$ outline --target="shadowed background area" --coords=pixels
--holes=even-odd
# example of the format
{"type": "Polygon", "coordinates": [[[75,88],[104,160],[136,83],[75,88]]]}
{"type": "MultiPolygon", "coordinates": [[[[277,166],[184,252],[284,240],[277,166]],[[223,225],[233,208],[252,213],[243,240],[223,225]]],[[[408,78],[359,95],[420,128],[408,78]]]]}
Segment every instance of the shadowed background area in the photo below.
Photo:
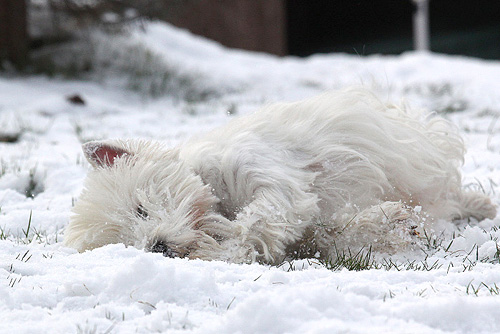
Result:
{"type": "Polygon", "coordinates": [[[334,0],[143,0],[131,1],[98,0],[93,2],[78,0],[0,0],[0,59],[7,59],[19,68],[24,67],[29,59],[30,51],[79,37],[91,26],[106,26],[116,28],[127,22],[142,18],[161,20],[189,30],[193,33],[209,38],[229,47],[265,52],[281,56],[288,55],[306,56],[317,53],[339,52],[363,55],[378,54],[397,54],[414,49],[412,20],[419,1],[428,3],[430,28],[430,50],[434,52],[470,56],[488,59],[500,59],[500,1],[492,0],[376,0],[334,0]]]}

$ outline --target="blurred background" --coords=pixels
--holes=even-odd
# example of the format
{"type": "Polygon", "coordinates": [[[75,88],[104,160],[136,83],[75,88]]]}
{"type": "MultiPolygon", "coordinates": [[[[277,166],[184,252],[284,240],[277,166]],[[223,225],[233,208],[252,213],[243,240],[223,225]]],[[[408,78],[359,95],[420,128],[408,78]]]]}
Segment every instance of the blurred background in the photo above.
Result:
{"type": "Polygon", "coordinates": [[[415,49],[429,49],[434,52],[470,56],[488,59],[500,59],[500,0],[266,0],[24,0],[0,0],[0,58],[5,69],[5,60],[21,69],[29,64],[46,72],[50,59],[55,53],[58,57],[68,48],[74,50],[76,43],[83,49],[89,30],[96,28],[119,34],[129,23],[147,19],[166,21],[195,33],[209,38],[229,47],[265,52],[281,56],[288,55],[306,56],[317,53],[341,52],[361,55],[380,54],[396,54],[415,49]],[[419,45],[418,38],[424,39],[419,45]]]}

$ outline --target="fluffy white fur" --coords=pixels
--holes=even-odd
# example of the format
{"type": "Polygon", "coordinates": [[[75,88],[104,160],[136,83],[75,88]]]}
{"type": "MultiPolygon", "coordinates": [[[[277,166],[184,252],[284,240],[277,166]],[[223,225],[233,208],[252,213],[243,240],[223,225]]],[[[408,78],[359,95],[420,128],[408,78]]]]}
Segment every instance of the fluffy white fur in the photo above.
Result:
{"type": "Polygon", "coordinates": [[[296,103],[270,105],[251,115],[234,119],[225,126],[175,148],[166,148],[160,143],[136,140],[114,140],[84,144],[85,155],[94,167],[86,180],[85,189],[77,203],[65,236],[65,244],[82,251],[113,243],[120,243],[162,252],[166,255],[245,262],[256,261],[276,264],[289,255],[311,251],[330,257],[334,247],[373,247],[376,251],[395,252],[409,246],[418,235],[418,231],[438,219],[450,220],[473,217],[479,220],[496,217],[496,210],[486,195],[462,190],[460,168],[464,153],[464,144],[454,127],[442,118],[383,103],[365,89],[350,89],[323,95],[296,103]]]}

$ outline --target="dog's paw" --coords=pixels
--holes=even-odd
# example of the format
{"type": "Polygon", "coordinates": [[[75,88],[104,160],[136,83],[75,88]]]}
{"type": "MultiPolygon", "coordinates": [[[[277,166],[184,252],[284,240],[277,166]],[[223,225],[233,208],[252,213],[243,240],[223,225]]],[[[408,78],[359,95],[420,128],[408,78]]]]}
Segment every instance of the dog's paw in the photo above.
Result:
{"type": "Polygon", "coordinates": [[[393,230],[400,232],[404,235],[419,236],[418,228],[422,226],[422,220],[420,208],[415,208],[407,205],[401,202],[385,202],[379,205],[379,208],[383,215],[382,220],[382,224],[387,226],[389,231],[393,230]]]}
{"type": "Polygon", "coordinates": [[[401,202],[385,202],[370,209],[369,219],[379,227],[375,233],[378,236],[372,246],[376,251],[387,253],[395,253],[413,248],[419,244],[423,222],[420,210],[409,206],[401,202]]]}
{"type": "Polygon", "coordinates": [[[462,212],[462,216],[468,217],[472,217],[480,221],[487,218],[492,219],[496,217],[497,211],[496,207],[491,201],[489,197],[481,193],[473,192],[465,192],[462,196],[461,204],[463,213],[462,212]]]}

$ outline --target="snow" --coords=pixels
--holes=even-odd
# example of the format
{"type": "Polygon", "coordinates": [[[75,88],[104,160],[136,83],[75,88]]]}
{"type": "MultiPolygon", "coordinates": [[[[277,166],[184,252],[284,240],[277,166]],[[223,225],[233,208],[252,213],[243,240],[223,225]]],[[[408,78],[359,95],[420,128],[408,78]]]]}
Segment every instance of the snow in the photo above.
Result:
{"type": "Polygon", "coordinates": [[[498,245],[500,218],[456,227],[444,222],[445,234],[436,234],[429,242],[438,245],[423,254],[401,254],[390,258],[378,257],[377,262],[394,261],[398,266],[359,271],[329,270],[314,260],[300,260],[277,267],[168,258],[121,245],[111,245],[80,254],[62,245],[63,233],[89,167],[81,151],[80,144],[88,140],[121,137],[159,138],[173,145],[273,101],[296,100],[328,90],[358,84],[370,86],[384,98],[442,112],[461,129],[469,149],[463,168],[464,184],[490,193],[495,204],[500,202],[500,80],[500,62],[413,52],[397,56],[362,57],[338,54],[316,55],[308,58],[278,57],[229,49],[164,24],[152,23],[143,30],[133,30],[126,39],[110,39],[104,35],[96,38],[101,65],[114,59],[126,62],[131,45],[136,49],[134,67],[148,67],[146,53],[153,54],[156,68],[171,70],[169,90],[153,97],[140,88],[132,90],[124,78],[113,72],[124,67],[105,68],[90,80],[68,80],[38,76],[0,75],[0,134],[20,135],[17,143],[0,143],[0,333],[335,333],[500,333],[500,270],[498,245]],[[189,96],[172,91],[181,81],[180,90],[210,93],[189,96]],[[73,104],[66,98],[76,94],[86,101],[84,105],[73,104]],[[27,189],[34,197],[26,197],[27,189]],[[119,48],[125,42],[129,48],[119,48]]]}

